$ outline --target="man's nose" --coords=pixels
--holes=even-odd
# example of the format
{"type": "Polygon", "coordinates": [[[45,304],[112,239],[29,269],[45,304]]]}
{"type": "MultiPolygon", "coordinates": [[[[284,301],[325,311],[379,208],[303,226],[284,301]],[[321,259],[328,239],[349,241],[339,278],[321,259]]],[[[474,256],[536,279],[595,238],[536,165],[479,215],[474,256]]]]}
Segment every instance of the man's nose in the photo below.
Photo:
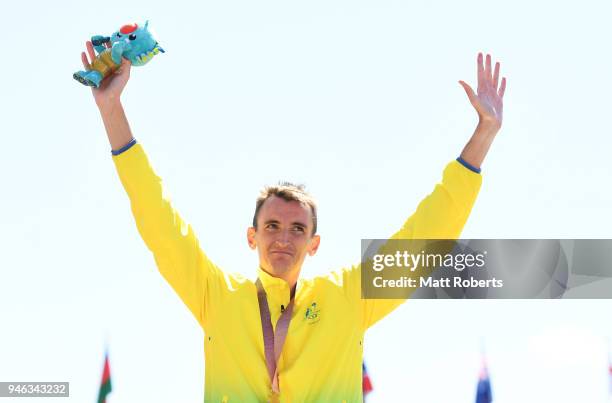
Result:
{"type": "Polygon", "coordinates": [[[289,232],[288,230],[284,230],[280,232],[276,240],[277,244],[284,247],[289,245],[289,232]]]}

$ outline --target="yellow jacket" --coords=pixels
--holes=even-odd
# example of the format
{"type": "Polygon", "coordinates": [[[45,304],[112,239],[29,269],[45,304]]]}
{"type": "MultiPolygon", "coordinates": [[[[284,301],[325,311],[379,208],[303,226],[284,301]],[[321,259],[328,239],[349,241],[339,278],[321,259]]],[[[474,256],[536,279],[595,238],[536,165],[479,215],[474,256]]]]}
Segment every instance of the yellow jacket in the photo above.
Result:
{"type": "MultiPolygon", "coordinates": [[[[193,230],[173,208],[163,191],[162,182],[152,169],[142,147],[137,144],[113,158],[121,181],[129,197],[133,214],[139,231],[148,248],[152,251],[159,270],[194,315],[204,330],[205,372],[205,402],[257,402],[270,401],[271,385],[266,366],[256,287],[253,281],[238,275],[225,273],[210,260],[201,248],[193,230]]],[[[356,265],[324,276],[298,280],[294,309],[286,341],[278,365],[281,402],[362,402],[362,357],[364,331],[398,306],[404,300],[361,300],[360,295],[360,266],[356,265]]],[[[416,211],[393,237],[411,239],[457,239],[465,223],[481,186],[481,176],[454,160],[445,168],[442,181],[419,205],[416,211]]],[[[287,306],[290,298],[289,286],[284,280],[272,277],[259,268],[258,274],[267,293],[272,323],[276,324],[281,312],[281,305],[287,306]]]]}

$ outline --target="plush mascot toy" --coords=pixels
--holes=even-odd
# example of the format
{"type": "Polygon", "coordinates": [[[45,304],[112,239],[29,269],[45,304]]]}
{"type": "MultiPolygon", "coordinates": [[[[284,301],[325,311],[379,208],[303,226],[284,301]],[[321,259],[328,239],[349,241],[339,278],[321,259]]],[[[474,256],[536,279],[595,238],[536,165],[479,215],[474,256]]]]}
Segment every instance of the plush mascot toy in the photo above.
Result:
{"type": "Polygon", "coordinates": [[[95,59],[91,64],[91,69],[87,71],[79,71],[73,74],[73,78],[85,85],[97,88],[99,87],[103,79],[109,76],[117,70],[120,66],[122,58],[129,59],[133,66],[141,66],[147,63],[157,54],[164,51],[148,30],[148,20],[143,27],[135,23],[122,26],[119,31],[113,33],[111,37],[105,37],[98,35],[92,37],[91,40],[95,50],[98,54],[95,59]],[[108,44],[111,46],[104,46],[108,44]]]}

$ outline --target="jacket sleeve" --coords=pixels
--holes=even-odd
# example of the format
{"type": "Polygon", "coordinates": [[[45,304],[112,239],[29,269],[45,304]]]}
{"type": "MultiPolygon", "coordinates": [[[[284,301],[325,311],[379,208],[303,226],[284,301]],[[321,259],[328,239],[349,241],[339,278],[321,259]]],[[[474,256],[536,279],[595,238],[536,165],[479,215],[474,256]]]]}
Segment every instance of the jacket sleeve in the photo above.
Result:
{"type": "MultiPolygon", "coordinates": [[[[406,221],[399,231],[394,234],[391,239],[458,239],[476,200],[482,181],[481,175],[470,170],[458,162],[454,161],[447,165],[444,171],[441,183],[437,184],[432,192],[420,202],[416,210],[406,221]]],[[[404,299],[361,299],[361,266],[356,266],[357,270],[350,282],[355,283],[352,288],[358,288],[362,308],[364,329],[368,328],[392,311],[405,301],[404,299]]]]}
{"type": "Polygon", "coordinates": [[[118,174],[130,200],[132,212],[139,232],[146,245],[153,255],[160,272],[187,306],[201,325],[205,326],[207,310],[205,297],[211,282],[220,280],[224,274],[208,258],[201,249],[197,238],[191,226],[185,222],[172,206],[169,197],[164,191],[161,179],[155,174],[141,145],[137,144],[113,158],[118,174]]]}

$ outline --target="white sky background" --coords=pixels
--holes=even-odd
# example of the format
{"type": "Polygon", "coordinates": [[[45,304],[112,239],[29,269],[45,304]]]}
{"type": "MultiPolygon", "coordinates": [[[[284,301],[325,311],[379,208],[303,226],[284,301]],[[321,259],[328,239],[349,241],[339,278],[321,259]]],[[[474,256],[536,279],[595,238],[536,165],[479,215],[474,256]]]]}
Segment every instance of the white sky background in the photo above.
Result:
{"type": "MultiPolygon", "coordinates": [[[[104,129],[88,89],[73,80],[85,39],[94,34],[109,34],[125,23],[147,19],[167,52],[143,68],[134,68],[123,101],[136,138],[142,143],[184,217],[194,226],[208,255],[225,270],[253,274],[257,256],[247,248],[245,237],[259,186],[285,179],[306,183],[320,202],[321,250],[303,268],[307,277],[359,261],[361,238],[389,237],[440,179],[445,164],[457,156],[473,131],[477,118],[457,80],[475,84],[477,51],[491,52],[508,78],[504,125],[483,167],[483,188],[462,236],[466,238],[611,238],[610,96],[612,92],[609,1],[558,2],[420,1],[198,2],[155,2],[89,3],[63,0],[54,2],[12,2],[1,5],[0,134],[3,151],[0,160],[0,381],[70,381],[71,398],[53,401],[94,402],[98,391],[105,343],[110,347],[113,389],[109,402],[202,402],[204,369],[201,328],[157,272],[152,257],[138,235],[111,160],[104,129]]],[[[486,344],[495,402],[606,402],[608,392],[606,337],[612,335],[611,301],[411,301],[370,330],[365,343],[365,358],[375,387],[369,402],[473,402],[479,368],[481,342],[486,344]]]]}

